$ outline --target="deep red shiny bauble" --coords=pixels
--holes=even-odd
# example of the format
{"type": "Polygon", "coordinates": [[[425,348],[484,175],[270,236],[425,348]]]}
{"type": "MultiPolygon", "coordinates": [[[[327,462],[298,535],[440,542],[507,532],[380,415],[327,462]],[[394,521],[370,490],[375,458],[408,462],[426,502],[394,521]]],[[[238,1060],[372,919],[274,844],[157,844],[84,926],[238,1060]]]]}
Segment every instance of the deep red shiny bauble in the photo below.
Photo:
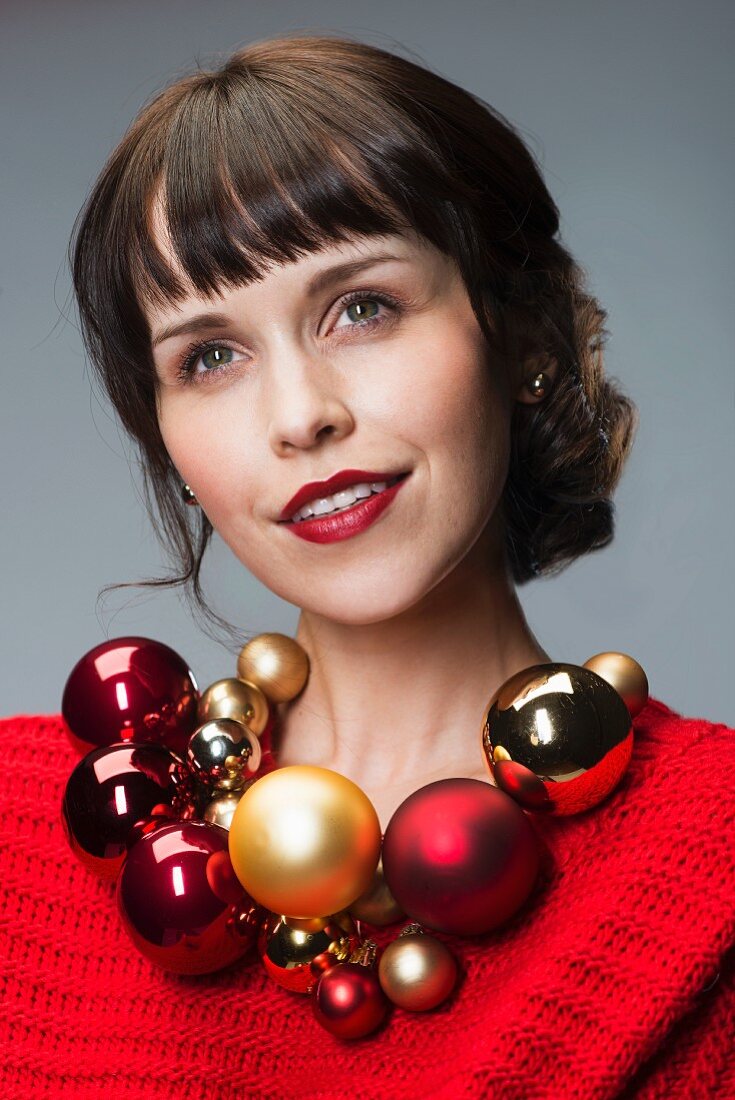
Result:
{"type": "Polygon", "coordinates": [[[383,841],[382,856],[385,879],[394,897],[407,914],[427,927],[450,934],[473,935],[490,931],[512,916],[527,899],[535,883],[539,866],[538,839],[526,815],[510,797],[488,783],[473,779],[457,778],[432,782],[413,793],[397,809],[388,823],[383,841]]]}
{"type": "Polygon", "coordinates": [[[204,974],[220,969],[240,958],[254,945],[263,913],[244,890],[236,877],[229,858],[227,830],[206,822],[186,822],[167,825],[140,839],[131,847],[118,880],[117,899],[122,922],[137,948],[152,962],[169,971],[184,974],[204,974]]]}
{"type": "Polygon", "coordinates": [[[76,749],[83,753],[93,748],[123,741],[158,742],[184,756],[189,738],[196,728],[198,691],[193,675],[183,658],[163,643],[143,637],[119,637],[100,644],[81,657],[67,679],[62,698],[62,713],[70,740],[76,749]]]}
{"type": "Polygon", "coordinates": [[[319,981],[312,996],[312,1004],[315,1017],[324,1028],[340,1039],[350,1039],[359,1038],[372,1032],[381,1024],[389,1009],[390,1003],[383,992],[374,968],[357,963],[344,962],[336,965],[325,971],[319,981]]]}
{"type": "Polygon", "coordinates": [[[134,836],[150,827],[152,817],[175,818],[184,812],[192,793],[191,780],[183,762],[163,746],[148,744],[119,744],[93,750],[78,762],[68,779],[62,801],[62,821],[70,848],[87,868],[104,878],[115,880],[122,865],[127,848],[134,836]]]}

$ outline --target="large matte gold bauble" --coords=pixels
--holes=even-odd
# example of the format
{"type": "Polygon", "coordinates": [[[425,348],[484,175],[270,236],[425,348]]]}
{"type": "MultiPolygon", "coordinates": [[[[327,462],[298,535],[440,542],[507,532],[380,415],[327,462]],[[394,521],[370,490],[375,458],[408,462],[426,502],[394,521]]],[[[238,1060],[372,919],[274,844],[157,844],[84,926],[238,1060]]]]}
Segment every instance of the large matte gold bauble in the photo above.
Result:
{"type": "Polygon", "coordinates": [[[281,986],[294,992],[309,993],[325,970],[338,963],[347,959],[359,943],[359,937],[354,924],[345,913],[319,919],[307,929],[294,928],[284,917],[276,914],[269,914],[262,926],[258,941],[258,950],[268,975],[281,986]]]}
{"type": "Polygon", "coordinates": [[[390,890],[385,880],[381,856],[371,883],[366,892],[350,905],[349,910],[352,916],[357,919],[375,926],[385,926],[402,919],[405,915],[390,890]]]}
{"type": "Polygon", "coordinates": [[[369,798],[354,782],[331,770],[302,764],[280,768],[257,779],[241,798],[230,825],[229,847],[232,864],[240,881],[259,904],[273,912],[299,918],[317,917],[347,909],[372,883],[380,852],[381,838],[379,818],[369,798]]]}
{"type": "Polygon", "coordinates": [[[595,672],[613,686],[622,697],[632,718],[636,716],[647,703],[649,695],[649,686],[646,674],[641,666],[633,657],[620,652],[610,651],[597,654],[585,661],[583,666],[595,672]]]}
{"type": "Polygon", "coordinates": [[[252,683],[246,683],[238,678],[225,678],[215,682],[203,691],[198,704],[198,719],[201,724],[212,720],[224,718],[232,719],[247,727],[259,737],[267,725],[269,714],[268,702],[260,689],[252,683]]]}
{"type": "Polygon", "coordinates": [[[622,698],[609,683],[592,670],[569,663],[548,663],[531,666],[510,677],[497,691],[488,705],[482,729],[482,744],[487,765],[498,786],[526,808],[568,814],[585,811],[604,799],[617,785],[630,761],[633,739],[631,717],[622,698]]]}
{"type": "Polygon", "coordinates": [[[289,701],[301,692],[309,676],[309,659],[303,647],[294,639],[283,634],[271,632],[258,635],[244,646],[238,658],[237,669],[238,677],[259,687],[271,702],[278,703],[289,701]]]}
{"type": "Polygon", "coordinates": [[[412,1011],[425,1011],[435,1008],[447,998],[455,987],[457,976],[457,967],[455,959],[445,944],[430,935],[420,933],[400,936],[389,944],[382,953],[378,968],[378,976],[381,987],[390,1000],[400,1007],[412,1011]]]}

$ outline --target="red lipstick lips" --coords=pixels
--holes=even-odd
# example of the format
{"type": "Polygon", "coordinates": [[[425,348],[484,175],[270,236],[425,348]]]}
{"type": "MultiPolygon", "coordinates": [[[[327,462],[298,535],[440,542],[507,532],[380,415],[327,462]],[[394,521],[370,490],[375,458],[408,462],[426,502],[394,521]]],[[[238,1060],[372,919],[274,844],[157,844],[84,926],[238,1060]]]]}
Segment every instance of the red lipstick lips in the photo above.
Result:
{"type": "Polygon", "coordinates": [[[326,480],[307,483],[287,502],[279,517],[280,522],[289,521],[294,514],[307,503],[320,497],[331,495],[341,489],[361,483],[365,483],[389,481],[397,476],[401,476],[401,472],[397,471],[392,473],[374,472],[352,469],[347,469],[339,472],[326,480]]]}
{"type": "Polygon", "coordinates": [[[300,507],[321,495],[330,495],[342,488],[363,482],[393,482],[382,491],[357,501],[346,509],[294,522],[287,522],[288,530],[302,539],[314,543],[329,543],[349,538],[370,526],[388,507],[409,476],[408,472],[401,474],[381,474],[364,471],[344,471],[325,482],[310,483],[302,488],[287,505],[282,515],[292,516],[300,507]]]}

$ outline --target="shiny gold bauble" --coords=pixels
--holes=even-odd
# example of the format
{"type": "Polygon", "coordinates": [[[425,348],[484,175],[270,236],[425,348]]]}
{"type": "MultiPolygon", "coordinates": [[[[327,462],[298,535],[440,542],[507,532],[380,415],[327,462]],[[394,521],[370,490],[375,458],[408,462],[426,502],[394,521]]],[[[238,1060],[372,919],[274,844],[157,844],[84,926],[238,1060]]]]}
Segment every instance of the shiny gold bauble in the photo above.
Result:
{"type": "Polygon", "coordinates": [[[531,666],[510,677],[497,691],[488,705],[482,729],[482,745],[488,767],[497,785],[527,809],[567,814],[585,811],[604,799],[616,786],[630,762],[633,740],[631,717],[621,696],[607,681],[588,668],[567,663],[548,663],[531,666]]]}
{"type": "Polygon", "coordinates": [[[309,659],[304,649],[295,639],[283,634],[271,632],[258,635],[244,646],[238,658],[237,673],[239,678],[257,686],[272,703],[279,703],[289,701],[299,694],[307,681],[309,673],[309,659]]]}
{"type": "Polygon", "coordinates": [[[421,932],[400,936],[384,948],[378,967],[378,976],[381,987],[392,1002],[402,1008],[412,1011],[425,1011],[435,1008],[451,994],[457,982],[457,965],[454,957],[444,943],[432,936],[421,932]]]}
{"type": "Polygon", "coordinates": [[[262,926],[258,942],[258,950],[266,970],[270,977],[281,986],[294,992],[309,993],[325,970],[338,963],[347,960],[360,941],[354,924],[345,913],[315,920],[308,929],[296,928],[281,915],[269,914],[262,926]]]}
{"type": "Polygon", "coordinates": [[[595,672],[613,686],[622,697],[632,718],[636,716],[647,703],[649,696],[649,686],[646,674],[641,666],[633,657],[620,652],[610,651],[599,653],[585,661],[583,666],[595,672]]]}
{"type": "Polygon", "coordinates": [[[384,877],[381,857],[370,885],[364,893],[350,905],[349,910],[352,916],[357,919],[375,926],[385,926],[402,919],[405,915],[388,887],[384,877]]]}
{"type": "Polygon", "coordinates": [[[229,850],[235,873],[249,894],[267,910],[300,918],[317,917],[347,909],[371,884],[380,853],[381,837],[379,818],[369,798],[355,783],[330,769],[304,765],[284,766],[259,778],[241,798],[230,825],[229,850]]]}
{"type": "Polygon", "coordinates": [[[205,722],[195,730],[189,741],[186,761],[195,776],[205,785],[221,791],[229,791],[243,788],[248,778],[259,770],[262,758],[262,747],[256,735],[243,724],[230,718],[217,718],[205,722]]]}
{"type": "Polygon", "coordinates": [[[221,792],[209,802],[203,813],[204,820],[229,830],[230,824],[243,790],[239,789],[234,791],[221,792]]]}
{"type": "Polygon", "coordinates": [[[198,718],[200,723],[223,718],[233,719],[250,729],[256,736],[260,736],[268,723],[269,713],[268,701],[259,688],[251,683],[245,683],[241,678],[224,678],[213,683],[202,692],[198,704],[198,718]]]}

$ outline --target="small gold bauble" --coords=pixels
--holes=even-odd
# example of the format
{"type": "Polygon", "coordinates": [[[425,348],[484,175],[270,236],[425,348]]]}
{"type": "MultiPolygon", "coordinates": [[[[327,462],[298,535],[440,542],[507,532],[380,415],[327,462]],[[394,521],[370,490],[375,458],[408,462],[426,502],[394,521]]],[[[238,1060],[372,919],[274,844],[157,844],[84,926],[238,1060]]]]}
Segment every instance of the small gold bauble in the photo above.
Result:
{"type": "Polygon", "coordinates": [[[607,681],[590,669],[569,663],[553,662],[527,667],[510,677],[494,694],[486,711],[482,734],[482,746],[488,768],[496,784],[526,809],[566,814],[582,812],[602,801],[619,782],[631,759],[633,734],[630,715],[621,696],[607,681]]]}
{"type": "Polygon", "coordinates": [[[261,928],[258,943],[258,949],[267,973],[279,985],[293,992],[310,993],[322,973],[333,965],[346,960],[358,944],[359,939],[353,923],[345,921],[343,914],[322,918],[310,930],[294,928],[283,916],[271,913],[266,918],[261,928]]]}
{"type": "Polygon", "coordinates": [[[205,722],[195,730],[189,741],[186,760],[194,775],[204,783],[212,788],[224,791],[241,789],[249,777],[259,770],[262,758],[261,744],[253,732],[241,723],[230,718],[217,718],[205,722]]]}
{"type": "Polygon", "coordinates": [[[454,957],[444,943],[430,935],[420,933],[400,936],[389,944],[382,953],[378,967],[378,976],[381,987],[390,1000],[401,1008],[413,1011],[426,1011],[434,1008],[444,1001],[454,989],[457,978],[457,965],[454,957]]]}
{"type": "Polygon", "coordinates": [[[405,915],[390,890],[384,878],[381,856],[371,883],[366,892],[350,905],[349,910],[351,914],[355,919],[366,922],[375,926],[385,926],[402,919],[405,915]]]}
{"type": "Polygon", "coordinates": [[[203,691],[198,702],[198,719],[200,723],[222,718],[227,718],[239,722],[253,732],[256,736],[260,736],[268,723],[269,713],[268,702],[260,689],[255,685],[234,677],[217,680],[203,691]]]}
{"type": "Polygon", "coordinates": [[[212,799],[206,807],[203,814],[204,820],[228,830],[236,808],[243,790],[222,792],[212,799]]]}
{"type": "Polygon", "coordinates": [[[649,686],[646,674],[640,664],[629,655],[616,651],[600,652],[586,660],[583,667],[590,669],[607,681],[622,697],[632,717],[636,716],[647,703],[649,696],[649,686]]]}
{"type": "Polygon", "coordinates": [[[313,933],[320,931],[329,923],[335,921],[344,929],[351,934],[357,934],[357,927],[349,911],[344,910],[339,913],[325,917],[299,918],[288,916],[283,916],[284,921],[291,929],[313,933]]]}
{"type": "Polygon", "coordinates": [[[294,639],[283,634],[272,632],[258,635],[244,646],[238,658],[237,674],[240,679],[256,685],[272,703],[289,702],[302,691],[309,675],[309,659],[303,647],[294,639]]]}
{"type": "Polygon", "coordinates": [[[329,769],[305,765],[284,766],[259,778],[241,797],[229,830],[229,851],[235,873],[249,894],[267,910],[297,918],[312,918],[347,909],[372,881],[380,853],[381,837],[379,818],[367,795],[352,781],[329,769]]]}

